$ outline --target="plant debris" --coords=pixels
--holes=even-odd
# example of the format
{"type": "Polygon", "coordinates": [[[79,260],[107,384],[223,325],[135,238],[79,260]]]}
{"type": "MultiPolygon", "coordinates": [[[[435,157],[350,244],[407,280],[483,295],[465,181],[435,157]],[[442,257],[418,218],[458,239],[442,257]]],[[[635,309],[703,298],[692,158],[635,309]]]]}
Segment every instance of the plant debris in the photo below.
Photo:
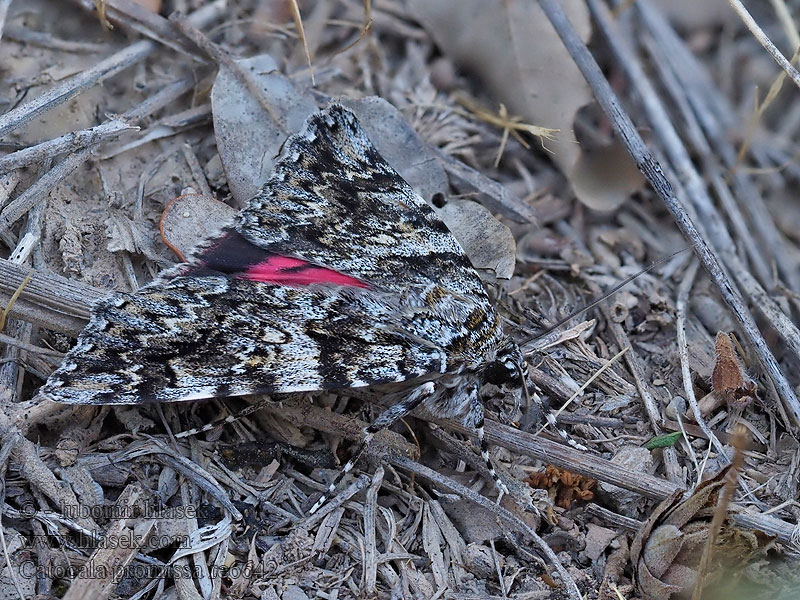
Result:
{"type": "Polygon", "coordinates": [[[800,213],[796,203],[800,77],[790,61],[800,39],[791,4],[712,1],[655,0],[616,4],[599,0],[471,1],[363,0],[166,0],[146,3],[123,0],[0,0],[0,254],[0,413],[4,556],[0,595],[10,598],[201,598],[286,599],[335,598],[677,598],[701,589],[705,598],[763,600],[796,596],[800,478],[800,327],[800,213]],[[511,337],[521,345],[529,366],[529,394],[516,398],[494,385],[482,388],[491,457],[510,492],[498,501],[483,460],[461,424],[414,414],[376,437],[332,499],[312,516],[307,511],[358,445],[368,424],[404,390],[363,388],[276,397],[221,398],[165,405],[67,406],[41,400],[37,392],[89,318],[91,304],[111,291],[135,291],[178,263],[196,243],[231,220],[268,178],[282,146],[309,115],[334,100],[354,111],[379,151],[447,223],[479,271],[511,337]],[[567,444],[539,412],[548,405],[576,446],[567,444]],[[638,275],[604,303],[590,303],[633,275],[638,275]],[[742,426],[752,440],[746,450],[733,448],[742,426]]]}

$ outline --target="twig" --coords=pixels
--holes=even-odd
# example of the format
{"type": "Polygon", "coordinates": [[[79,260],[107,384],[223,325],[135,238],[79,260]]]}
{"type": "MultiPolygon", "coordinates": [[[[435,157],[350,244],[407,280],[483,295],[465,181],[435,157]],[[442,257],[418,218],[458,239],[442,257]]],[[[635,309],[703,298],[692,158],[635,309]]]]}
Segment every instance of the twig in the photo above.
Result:
{"type": "Polygon", "coordinates": [[[725,448],[707,425],[700,411],[694,391],[694,386],[689,366],[688,347],[686,332],[686,318],[690,291],[694,283],[698,268],[698,262],[693,260],[679,285],[676,303],[676,327],[678,350],[685,396],[688,403],[691,408],[695,421],[725,462],[730,462],[725,448]]]}
{"type": "Polygon", "coordinates": [[[24,167],[65,152],[72,152],[84,147],[93,146],[117,137],[122,133],[135,128],[135,123],[155,112],[187,92],[193,84],[193,79],[186,78],[167,85],[140,104],[98,126],[73,132],[23,149],[0,157],[0,174],[16,169],[24,167]]]}
{"type": "MultiPolygon", "coordinates": [[[[672,104],[678,111],[686,126],[682,131],[693,147],[696,154],[706,158],[703,162],[704,167],[710,172],[712,180],[719,180],[721,185],[717,187],[718,194],[725,194],[722,205],[747,252],[748,258],[759,278],[766,286],[772,281],[772,273],[767,264],[764,251],[758,243],[757,237],[748,231],[741,213],[732,198],[730,202],[724,201],[732,196],[722,176],[721,170],[713,157],[714,153],[705,134],[708,128],[703,129],[693,108],[697,105],[695,90],[685,81],[680,80],[679,70],[675,64],[680,60],[674,56],[667,60],[657,60],[654,68],[664,82],[664,87],[672,100],[672,104]]],[[[647,36],[644,42],[652,56],[660,55],[661,49],[651,36],[647,36]]],[[[714,240],[718,250],[729,240],[714,240]]],[[[633,62],[633,57],[626,57],[624,62],[633,62]]],[[[704,123],[708,122],[712,117],[704,117],[704,123]]]]}
{"type": "Polygon", "coordinates": [[[210,187],[197,157],[192,147],[189,143],[184,143],[182,146],[182,153],[186,162],[190,169],[193,178],[199,189],[200,193],[207,197],[211,198],[215,197],[210,187]]]}
{"type": "MultiPolygon", "coordinates": [[[[195,49],[187,41],[176,34],[174,26],[165,18],[132,0],[103,0],[105,11],[104,18],[113,24],[140,34],[162,45],[177,51],[195,60],[199,60],[195,49]]],[[[80,6],[88,12],[94,13],[96,8],[95,0],[72,0],[72,2],[80,6]]],[[[214,9],[220,17],[227,8],[227,0],[216,0],[214,9]]]]}
{"type": "Polygon", "coordinates": [[[5,207],[0,214],[0,232],[9,232],[14,223],[28,212],[33,206],[47,198],[50,190],[67,177],[75,172],[82,164],[88,160],[91,154],[91,148],[83,148],[68,156],[37,180],[27,189],[5,207]]]}
{"type": "MultiPolygon", "coordinates": [[[[65,102],[89,87],[106,79],[141,61],[157,49],[159,45],[150,41],[144,40],[135,43],[103,60],[93,67],[55,85],[36,98],[20,105],[0,116],[0,137],[5,136],[11,131],[56,106],[65,102]]],[[[224,2],[218,0],[199,9],[187,18],[198,26],[206,25],[220,16],[224,7],[224,2]]]]}
{"type": "Polygon", "coordinates": [[[378,562],[377,560],[376,529],[377,495],[383,481],[384,473],[383,467],[378,467],[373,475],[371,483],[367,489],[363,515],[364,529],[364,550],[365,554],[364,567],[364,589],[367,595],[375,594],[378,562]]]}
{"type": "Polygon", "coordinates": [[[800,86],[800,73],[778,49],[756,22],[747,10],[745,6],[738,0],[729,0],[730,5],[736,12],[755,38],[799,88],[800,86]]]}
{"type": "MultiPolygon", "coordinates": [[[[16,445],[21,433],[17,431],[13,431],[3,438],[0,450],[0,506],[5,505],[6,495],[6,481],[8,461],[11,451],[16,445]]],[[[18,570],[12,566],[7,543],[5,536],[5,529],[2,525],[2,511],[0,511],[0,540],[7,569],[11,576],[15,588],[19,596],[20,600],[25,600],[25,595],[22,590],[18,575],[18,570]]]]}
{"type": "Polygon", "coordinates": [[[288,135],[290,131],[284,115],[277,111],[273,103],[268,100],[260,83],[256,81],[252,73],[231,57],[228,52],[213,42],[201,31],[195,25],[191,20],[172,16],[171,19],[182,33],[193,42],[219,65],[225,66],[247,89],[265,110],[275,124],[288,135]]]}
{"type": "MultiPolygon", "coordinates": [[[[641,20],[655,40],[651,52],[658,64],[668,68],[679,85],[666,87],[675,95],[679,92],[688,99],[691,109],[682,111],[682,117],[691,130],[701,126],[713,149],[704,144],[695,148],[694,154],[708,158],[704,163],[712,179],[721,175],[713,156],[717,155],[725,168],[729,169],[738,204],[728,204],[725,210],[731,213],[734,227],[741,220],[740,211],[746,214],[750,220],[748,232],[742,240],[755,270],[763,284],[771,289],[774,276],[763,271],[764,254],[776,262],[780,273],[793,289],[800,289],[800,279],[790,250],[780,235],[759,191],[745,171],[737,168],[737,152],[731,141],[731,115],[736,112],[725,98],[712,92],[715,88],[707,83],[707,77],[698,77],[695,73],[702,69],[663,17],[645,0],[636,4],[641,20]],[[748,238],[755,238],[752,247],[748,247],[748,238]]],[[[736,256],[736,249],[725,228],[721,226],[708,227],[708,232],[723,262],[727,262],[730,272],[736,277],[741,268],[730,263],[736,256]]],[[[703,218],[716,225],[721,222],[714,205],[704,188],[692,187],[691,199],[703,214],[703,218]]],[[[685,149],[680,157],[681,170],[687,167],[690,174],[694,169],[690,161],[685,160],[685,149]]],[[[623,64],[635,65],[635,61],[620,57],[623,64]]],[[[745,293],[749,294],[747,283],[739,281],[745,293]]],[[[650,92],[637,81],[642,93],[650,92]]],[[[668,70],[662,67],[659,72],[663,74],[668,70]]],[[[672,160],[677,160],[673,149],[672,160]]]]}
{"type": "Polygon", "coordinates": [[[482,193],[488,208],[493,211],[500,212],[514,221],[536,223],[536,216],[533,208],[515,195],[505,186],[487,177],[481,172],[450,156],[438,149],[432,149],[449,176],[458,182],[482,193]]]}
{"type": "Polygon", "coordinates": [[[71,53],[99,53],[108,51],[108,43],[79,42],[57,38],[50,33],[45,33],[11,25],[7,25],[3,30],[3,35],[10,40],[41,47],[71,53]]]}
{"type": "MultiPolygon", "coordinates": [[[[34,271],[31,279],[10,312],[11,317],[19,318],[53,330],[74,335],[82,330],[89,318],[90,304],[108,294],[104,291],[57,275],[52,275],[34,271]]],[[[31,270],[3,259],[0,259],[0,303],[7,303],[7,299],[17,289],[31,270]]]]}
{"type": "Polygon", "coordinates": [[[42,356],[49,356],[61,359],[64,355],[64,353],[21,341],[13,337],[0,333],[0,343],[17,348],[24,351],[41,355],[42,356]]]}
{"type": "MultiPolygon", "coordinates": [[[[683,487],[672,482],[641,472],[632,472],[613,462],[531,434],[487,419],[486,424],[486,436],[488,441],[517,453],[535,458],[565,469],[635,492],[643,496],[661,501],[683,487]]],[[[794,526],[766,515],[745,513],[736,514],[735,519],[744,526],[764,531],[777,536],[785,543],[791,543],[794,526]]],[[[451,430],[470,435],[475,432],[454,421],[445,421],[433,420],[451,430]]]]}
{"type": "Polygon", "coordinates": [[[635,532],[639,530],[643,523],[640,521],[614,512],[606,508],[600,506],[594,503],[589,503],[586,507],[585,511],[587,515],[594,516],[609,523],[626,529],[630,531],[635,532]]]}
{"type": "Polygon", "coordinates": [[[288,0],[297,31],[298,37],[302,43],[311,78],[312,87],[316,85],[310,52],[305,32],[299,7],[296,0],[288,0]]]}
{"type": "MultiPolygon", "coordinates": [[[[667,208],[685,237],[692,243],[701,262],[742,327],[744,333],[755,349],[765,370],[770,376],[786,409],[796,425],[800,425],[800,404],[792,386],[784,375],[734,284],[723,270],[717,258],[676,196],[660,165],[652,156],[627,113],[622,108],[619,101],[596,62],[574,29],[556,0],[539,0],[540,4],[589,84],[597,100],[626,148],[667,208]]],[[[667,148],[673,151],[682,149],[678,159],[682,176],[686,176],[690,194],[705,194],[704,186],[691,165],[691,161],[654,91],[645,102],[647,112],[660,135],[669,137],[673,142],[667,148]]],[[[587,0],[595,18],[602,24],[603,30],[610,33],[613,29],[605,7],[596,0],[587,0]]],[[[616,48],[620,40],[607,38],[611,47],[616,48]]],[[[639,86],[650,86],[645,78],[635,83],[639,86]]]]}

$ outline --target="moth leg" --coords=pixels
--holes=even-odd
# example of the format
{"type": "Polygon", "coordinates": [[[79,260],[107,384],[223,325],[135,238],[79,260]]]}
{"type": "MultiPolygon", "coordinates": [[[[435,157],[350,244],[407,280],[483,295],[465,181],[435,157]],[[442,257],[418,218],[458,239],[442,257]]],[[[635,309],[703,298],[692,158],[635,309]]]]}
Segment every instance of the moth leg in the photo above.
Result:
{"type": "Polygon", "coordinates": [[[539,394],[541,389],[533,383],[531,396],[547,422],[547,424],[542,426],[537,432],[537,434],[543,430],[549,424],[565,442],[574,448],[581,451],[590,452],[589,448],[579,443],[558,424],[552,409],[547,406],[539,394]]]}
{"type": "Polygon", "coordinates": [[[477,440],[481,455],[499,493],[498,502],[509,490],[497,472],[490,457],[488,443],[485,437],[485,432],[484,428],[485,422],[483,404],[480,398],[477,385],[472,385],[468,393],[468,399],[469,403],[468,410],[464,418],[465,425],[474,429],[476,434],[477,440]]]}
{"type": "Polygon", "coordinates": [[[364,429],[364,436],[358,448],[329,486],[328,490],[319,498],[309,511],[311,515],[320,508],[334,492],[343,478],[354,466],[369,444],[376,433],[391,426],[411,412],[425,400],[434,394],[436,388],[434,382],[425,382],[416,388],[403,400],[387,409],[378,416],[373,423],[364,429]]]}
{"type": "Polygon", "coordinates": [[[260,410],[270,404],[275,403],[269,396],[263,399],[245,407],[235,414],[229,414],[223,418],[214,420],[213,422],[199,427],[186,430],[175,434],[175,438],[181,438],[196,435],[216,428],[222,425],[233,423],[260,410]]]}

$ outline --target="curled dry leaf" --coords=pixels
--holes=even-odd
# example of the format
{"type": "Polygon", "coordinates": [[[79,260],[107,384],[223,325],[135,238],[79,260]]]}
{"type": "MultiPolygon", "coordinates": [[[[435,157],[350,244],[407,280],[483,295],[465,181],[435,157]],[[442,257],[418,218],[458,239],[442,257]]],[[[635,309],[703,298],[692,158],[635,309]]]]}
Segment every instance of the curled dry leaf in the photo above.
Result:
{"type": "Polygon", "coordinates": [[[211,197],[200,194],[186,194],[178,197],[169,202],[165,208],[161,218],[160,227],[161,235],[164,242],[177,256],[180,261],[184,261],[189,253],[203,240],[209,239],[223,227],[233,222],[237,213],[235,209],[211,197]]]}
{"type": "Polygon", "coordinates": [[[756,390],[756,384],[746,373],[733,346],[731,338],[727,333],[718,332],[715,342],[715,348],[716,358],[711,380],[714,393],[724,399],[731,408],[741,409],[752,403],[756,390]]]}
{"type": "MultiPolygon", "coordinates": [[[[460,67],[477,75],[495,101],[508,107],[510,115],[540,126],[561,130],[555,140],[546,144],[557,164],[570,180],[579,199],[590,207],[611,211],[642,185],[643,179],[625,153],[617,145],[584,155],[573,133],[573,123],[578,110],[591,102],[591,95],[581,74],[537,3],[523,0],[408,0],[412,11],[443,51],[460,67]]],[[[591,32],[588,11],[583,0],[565,0],[561,4],[581,37],[587,41],[591,32]]]]}
{"type": "MultiPolygon", "coordinates": [[[[697,566],[709,533],[709,526],[727,472],[726,468],[712,479],[702,483],[689,498],[681,500],[682,491],[678,490],[658,506],[638,531],[631,545],[631,558],[639,591],[646,600],[668,600],[673,597],[682,597],[693,590],[697,577],[697,566]]],[[[719,538],[714,562],[705,574],[707,588],[710,581],[716,580],[724,573],[729,572],[729,561],[733,558],[738,564],[736,570],[743,571],[740,567],[756,553],[767,548],[768,539],[741,532],[738,528],[726,523],[719,538]],[[737,541],[736,545],[729,547],[729,541],[737,541]],[[747,540],[746,544],[740,543],[743,538],[747,540]]]]}

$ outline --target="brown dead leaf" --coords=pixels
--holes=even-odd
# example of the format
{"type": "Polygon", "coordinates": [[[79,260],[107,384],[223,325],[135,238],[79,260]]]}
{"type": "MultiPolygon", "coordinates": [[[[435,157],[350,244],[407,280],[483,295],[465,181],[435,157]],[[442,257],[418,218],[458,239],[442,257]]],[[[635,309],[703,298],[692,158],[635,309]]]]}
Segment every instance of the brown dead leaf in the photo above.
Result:
{"type": "MultiPolygon", "coordinates": [[[[697,568],[709,531],[710,524],[727,472],[726,468],[713,478],[700,484],[692,495],[684,501],[680,490],[659,504],[637,533],[631,545],[631,559],[640,593],[645,600],[668,600],[674,596],[691,593],[697,578],[697,568]]],[[[727,522],[718,541],[718,550],[714,555],[720,558],[706,572],[704,577],[705,585],[729,567],[733,550],[739,558],[738,569],[743,574],[745,564],[756,553],[766,550],[769,540],[742,531],[727,522]],[[735,546],[729,549],[728,544],[734,542],[735,546]]]]}
{"type": "Polygon", "coordinates": [[[721,397],[732,407],[743,408],[752,403],[757,387],[754,381],[747,375],[733,346],[731,338],[727,333],[718,332],[715,342],[715,348],[716,358],[711,380],[713,392],[721,397]]]}
{"type": "MultiPolygon", "coordinates": [[[[625,153],[614,149],[599,149],[590,155],[584,155],[573,133],[573,123],[578,110],[591,102],[591,95],[582,76],[544,14],[535,2],[507,0],[408,0],[412,11],[443,51],[461,68],[476,74],[494,100],[507,106],[510,115],[542,127],[561,130],[555,140],[546,144],[556,163],[572,182],[577,197],[588,206],[606,211],[617,207],[631,192],[641,186],[643,179],[625,153]],[[608,168],[608,161],[613,161],[613,168],[608,168]]],[[[565,0],[561,4],[581,37],[587,41],[591,32],[588,10],[582,0],[565,0]]]]}

